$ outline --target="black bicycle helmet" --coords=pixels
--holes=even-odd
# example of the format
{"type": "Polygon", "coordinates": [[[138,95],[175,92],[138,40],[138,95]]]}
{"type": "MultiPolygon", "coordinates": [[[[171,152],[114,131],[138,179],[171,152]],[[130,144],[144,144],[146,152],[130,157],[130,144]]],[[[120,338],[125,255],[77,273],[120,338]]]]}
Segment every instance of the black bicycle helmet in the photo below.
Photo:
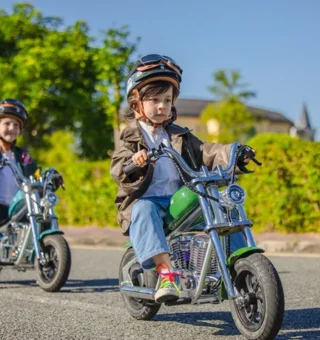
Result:
{"type": "Polygon", "coordinates": [[[3,118],[13,116],[17,118],[21,123],[21,130],[26,125],[28,116],[28,113],[23,103],[15,99],[9,99],[11,98],[0,101],[0,118],[3,118]]]}
{"type": "Polygon", "coordinates": [[[150,54],[140,58],[138,61],[137,61],[129,75],[127,82],[127,87],[126,91],[127,93],[127,98],[135,88],[138,90],[145,85],[151,82],[158,81],[166,81],[171,83],[179,92],[180,90],[180,85],[182,78],[182,74],[183,70],[179,66],[172,58],[165,56],[157,54],[150,54]]]}

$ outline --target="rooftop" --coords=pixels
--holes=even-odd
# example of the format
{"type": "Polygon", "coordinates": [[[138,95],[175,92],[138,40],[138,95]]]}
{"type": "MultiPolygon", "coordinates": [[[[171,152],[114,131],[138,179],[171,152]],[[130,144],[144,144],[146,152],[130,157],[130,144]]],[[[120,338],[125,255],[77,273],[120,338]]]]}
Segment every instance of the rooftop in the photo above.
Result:
{"type": "MultiPolygon", "coordinates": [[[[183,116],[199,116],[203,109],[209,104],[215,102],[211,100],[193,99],[178,98],[176,103],[177,113],[183,116]]],[[[264,109],[251,106],[247,106],[249,112],[250,112],[256,117],[260,117],[271,121],[291,123],[293,126],[293,122],[287,118],[282,114],[277,112],[264,109]]]]}

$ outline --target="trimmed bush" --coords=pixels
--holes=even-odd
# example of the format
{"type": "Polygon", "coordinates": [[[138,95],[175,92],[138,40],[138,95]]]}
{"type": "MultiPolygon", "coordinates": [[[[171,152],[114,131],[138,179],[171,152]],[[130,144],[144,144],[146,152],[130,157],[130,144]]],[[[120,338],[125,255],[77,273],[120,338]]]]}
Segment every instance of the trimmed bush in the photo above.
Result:
{"type": "Polygon", "coordinates": [[[59,190],[60,203],[57,208],[57,212],[61,224],[68,225],[87,225],[112,226],[116,226],[116,216],[117,212],[114,204],[114,200],[117,188],[110,175],[110,161],[103,161],[99,162],[77,162],[69,166],[60,165],[59,168],[64,177],[66,185],[66,191],[59,190]]]}
{"type": "Polygon", "coordinates": [[[63,225],[86,225],[113,226],[117,225],[116,218],[117,212],[114,203],[117,188],[110,174],[110,160],[96,162],[86,161],[80,161],[74,151],[74,140],[70,132],[58,131],[45,141],[50,145],[46,150],[33,152],[42,168],[53,167],[57,169],[63,176],[66,187],[66,192],[61,189],[57,192],[60,201],[56,208],[56,212],[59,218],[59,223],[63,225]]]}
{"type": "Polygon", "coordinates": [[[254,223],[254,230],[262,232],[271,231],[300,232],[315,232],[320,231],[320,193],[319,189],[320,181],[320,143],[301,140],[285,134],[258,134],[246,143],[251,146],[257,151],[257,157],[263,164],[261,168],[253,164],[249,166],[256,173],[241,176],[239,184],[243,185],[247,192],[247,199],[245,207],[248,216],[254,223]]]}

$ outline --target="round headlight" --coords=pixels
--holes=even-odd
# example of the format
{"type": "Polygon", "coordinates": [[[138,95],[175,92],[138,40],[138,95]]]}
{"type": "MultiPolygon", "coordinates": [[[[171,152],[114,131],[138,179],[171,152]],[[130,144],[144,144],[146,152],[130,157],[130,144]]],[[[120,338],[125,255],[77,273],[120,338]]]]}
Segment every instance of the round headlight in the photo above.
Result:
{"type": "Polygon", "coordinates": [[[52,207],[58,203],[58,199],[57,195],[51,192],[49,192],[40,200],[40,204],[41,206],[49,208],[52,207]]]}
{"type": "Polygon", "coordinates": [[[225,206],[232,207],[236,205],[240,205],[244,203],[246,197],[245,192],[243,188],[236,184],[229,185],[226,189],[221,192],[220,193],[220,203],[225,206]]]}
{"type": "Polygon", "coordinates": [[[47,199],[51,206],[53,206],[57,204],[58,200],[58,199],[57,195],[51,192],[47,194],[47,199]]]}

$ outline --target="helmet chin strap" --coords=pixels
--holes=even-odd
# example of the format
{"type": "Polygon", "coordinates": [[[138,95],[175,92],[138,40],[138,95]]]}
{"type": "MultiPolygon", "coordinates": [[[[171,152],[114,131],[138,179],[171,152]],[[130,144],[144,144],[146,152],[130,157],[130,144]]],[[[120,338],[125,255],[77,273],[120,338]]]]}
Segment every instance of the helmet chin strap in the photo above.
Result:
{"type": "Polygon", "coordinates": [[[164,127],[170,123],[172,123],[177,117],[177,113],[176,109],[173,105],[171,111],[171,116],[166,120],[161,123],[155,123],[150,120],[146,115],[144,111],[143,105],[139,95],[139,93],[137,89],[133,89],[133,93],[136,97],[138,102],[138,110],[140,111],[135,110],[136,114],[136,119],[140,121],[142,121],[153,128],[153,132],[154,130],[154,129],[160,126],[164,127]]]}
{"type": "Polygon", "coordinates": [[[5,140],[4,139],[1,135],[0,137],[1,142],[0,144],[0,148],[3,149],[1,146],[4,146],[5,149],[10,149],[16,144],[16,140],[12,142],[8,142],[5,140]]]}

